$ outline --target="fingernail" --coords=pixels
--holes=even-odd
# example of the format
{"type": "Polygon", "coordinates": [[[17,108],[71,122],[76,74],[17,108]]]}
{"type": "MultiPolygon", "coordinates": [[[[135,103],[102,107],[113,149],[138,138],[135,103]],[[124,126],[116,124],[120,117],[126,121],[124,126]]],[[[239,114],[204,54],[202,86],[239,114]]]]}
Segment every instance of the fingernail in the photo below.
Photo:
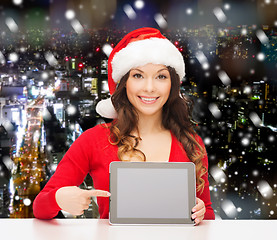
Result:
{"type": "Polygon", "coordinates": [[[195,213],[194,215],[193,213],[192,218],[195,219],[196,217],[195,213]]]}
{"type": "Polygon", "coordinates": [[[192,212],[195,212],[197,210],[194,208],[193,207],[192,212]]]}
{"type": "Polygon", "coordinates": [[[108,191],[107,196],[111,196],[111,192],[110,194],[108,191]]]}

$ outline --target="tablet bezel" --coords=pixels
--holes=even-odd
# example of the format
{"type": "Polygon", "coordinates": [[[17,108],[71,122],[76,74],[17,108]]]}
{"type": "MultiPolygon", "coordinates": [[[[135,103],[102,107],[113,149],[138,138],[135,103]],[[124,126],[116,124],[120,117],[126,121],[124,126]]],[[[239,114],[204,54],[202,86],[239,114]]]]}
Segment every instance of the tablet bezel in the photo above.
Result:
{"type": "MultiPolygon", "coordinates": [[[[111,194],[110,201],[110,207],[109,220],[110,224],[114,225],[123,224],[158,224],[194,224],[194,222],[191,218],[190,212],[188,218],[128,218],[118,218],[117,215],[117,168],[152,168],[156,169],[160,168],[167,169],[187,169],[188,177],[188,189],[189,195],[188,199],[189,209],[191,209],[195,206],[196,202],[196,187],[195,168],[195,164],[191,162],[122,162],[116,161],[110,163],[110,190],[111,194]]],[[[176,189],[176,192],[180,191],[180,189],[176,189]]]]}

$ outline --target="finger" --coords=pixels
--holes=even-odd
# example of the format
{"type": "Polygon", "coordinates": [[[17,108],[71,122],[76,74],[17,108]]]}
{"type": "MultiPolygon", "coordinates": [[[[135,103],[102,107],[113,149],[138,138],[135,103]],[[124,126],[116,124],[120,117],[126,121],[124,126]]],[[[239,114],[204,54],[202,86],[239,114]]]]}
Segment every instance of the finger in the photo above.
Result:
{"type": "Polygon", "coordinates": [[[76,211],[77,212],[73,212],[70,214],[77,216],[84,214],[84,210],[79,211],[78,212],[76,211]]]}
{"type": "Polygon", "coordinates": [[[192,208],[192,212],[196,212],[205,207],[205,205],[203,201],[201,199],[197,198],[196,201],[197,204],[192,208]]]}
{"type": "Polygon", "coordinates": [[[203,208],[198,211],[193,213],[191,216],[192,219],[201,218],[203,218],[206,211],[205,207],[203,208]]]}
{"type": "Polygon", "coordinates": [[[200,215],[196,214],[192,214],[191,218],[194,220],[198,219],[203,220],[204,216],[204,214],[198,214],[200,215]]]}
{"type": "Polygon", "coordinates": [[[86,192],[87,196],[94,197],[92,196],[103,197],[110,197],[111,195],[108,191],[98,190],[86,190],[87,194],[86,192]]]}
{"type": "Polygon", "coordinates": [[[194,220],[195,224],[195,225],[199,225],[199,223],[203,220],[197,219],[194,220]]]}
{"type": "Polygon", "coordinates": [[[83,210],[87,210],[89,208],[89,204],[83,204],[82,207],[83,210]]]}
{"type": "Polygon", "coordinates": [[[91,197],[86,197],[82,199],[81,199],[80,203],[83,204],[90,204],[92,200],[91,201],[91,197]]]}

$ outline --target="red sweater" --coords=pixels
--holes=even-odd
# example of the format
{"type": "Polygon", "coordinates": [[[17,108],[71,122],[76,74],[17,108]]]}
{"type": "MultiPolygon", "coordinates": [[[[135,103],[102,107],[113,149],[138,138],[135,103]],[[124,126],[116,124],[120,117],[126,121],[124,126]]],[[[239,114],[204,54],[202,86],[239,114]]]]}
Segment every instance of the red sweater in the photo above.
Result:
{"type": "MultiPolygon", "coordinates": [[[[88,172],[93,179],[94,188],[96,189],[109,191],[109,164],[113,161],[120,161],[117,156],[118,147],[110,144],[108,140],[110,130],[98,124],[97,126],[86,131],[79,137],[75,141],[66,153],[57,168],[54,174],[43,189],[36,198],[33,204],[33,212],[36,218],[45,219],[50,219],[56,216],[61,209],[56,202],[55,198],[55,194],[58,189],[65,186],[79,186],[83,181],[88,172]]],[[[169,162],[189,162],[188,157],[175,136],[172,133],[172,141],[169,162]]],[[[197,193],[197,197],[204,201],[206,209],[205,219],[214,219],[215,217],[213,210],[211,206],[208,177],[208,173],[203,176],[205,183],[205,187],[202,194],[197,193]]],[[[103,198],[99,197],[97,201],[99,209],[100,218],[108,218],[109,214],[109,198],[103,198]]],[[[206,155],[203,159],[204,166],[208,169],[208,160],[206,155]]],[[[199,136],[198,139],[199,143],[203,146],[205,146],[199,136]]]]}

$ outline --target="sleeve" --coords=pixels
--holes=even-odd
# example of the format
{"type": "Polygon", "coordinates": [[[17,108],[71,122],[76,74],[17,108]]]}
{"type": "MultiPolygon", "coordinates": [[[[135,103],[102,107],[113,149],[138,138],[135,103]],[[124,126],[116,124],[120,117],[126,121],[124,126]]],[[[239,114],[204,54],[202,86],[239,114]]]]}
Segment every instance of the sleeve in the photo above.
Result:
{"type": "Polygon", "coordinates": [[[58,165],[56,171],[45,186],[37,196],[34,201],[33,206],[33,212],[35,217],[41,219],[51,219],[56,216],[61,209],[56,202],[55,195],[57,190],[62,187],[67,186],[79,186],[83,181],[90,169],[89,162],[90,156],[92,151],[90,142],[91,135],[88,130],[76,139],[64,156],[58,165]]]}
{"type": "Polygon", "coordinates": [[[205,181],[204,189],[202,193],[197,192],[197,197],[199,198],[205,203],[206,211],[204,218],[204,220],[213,220],[215,219],[215,215],[212,207],[212,203],[210,198],[210,194],[208,176],[208,159],[204,143],[200,137],[197,138],[199,139],[197,139],[200,144],[205,150],[205,155],[203,159],[202,158],[203,164],[206,167],[207,171],[203,176],[203,180],[205,181]]]}

